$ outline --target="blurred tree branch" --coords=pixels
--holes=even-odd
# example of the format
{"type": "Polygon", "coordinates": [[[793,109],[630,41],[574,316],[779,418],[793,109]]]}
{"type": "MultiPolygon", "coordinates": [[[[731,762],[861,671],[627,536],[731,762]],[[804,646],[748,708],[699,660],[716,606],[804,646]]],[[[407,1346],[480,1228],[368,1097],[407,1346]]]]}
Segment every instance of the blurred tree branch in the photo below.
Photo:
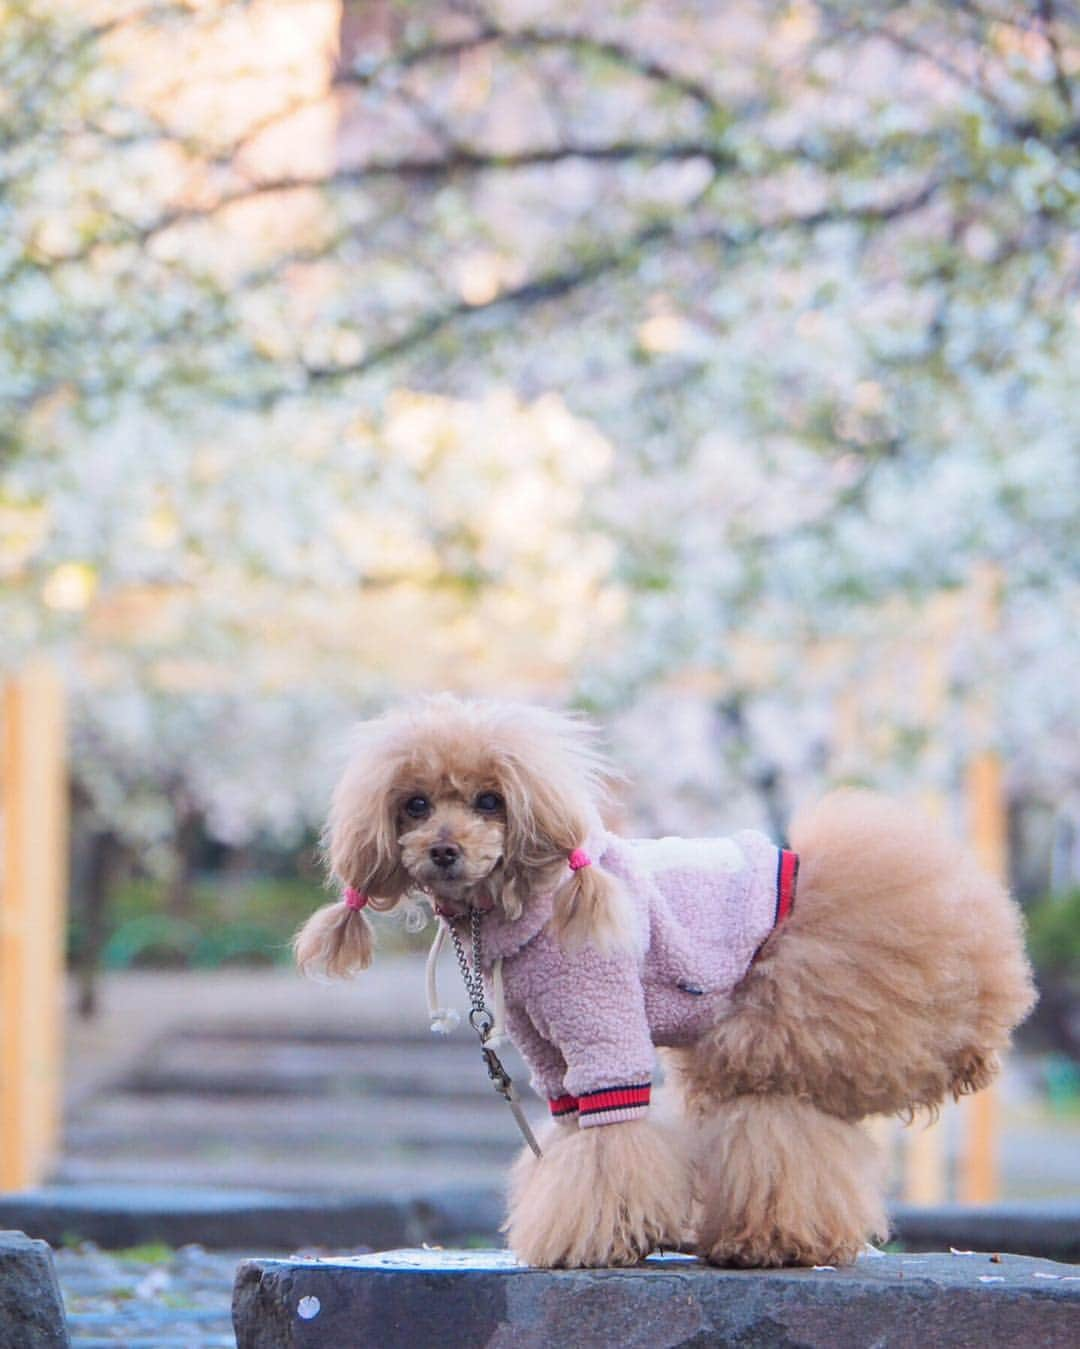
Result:
{"type": "Polygon", "coordinates": [[[396,338],[375,349],[351,365],[307,368],[308,377],[315,383],[361,375],[420,346],[453,324],[502,308],[524,308],[558,299],[615,271],[637,264],[644,249],[667,244],[683,247],[707,243],[733,250],[759,243],[763,237],[845,223],[867,224],[888,222],[924,208],[942,188],[942,182],[932,182],[912,194],[882,205],[857,208],[825,208],[817,212],[778,218],[741,235],[713,225],[696,230],[678,219],[654,223],[622,243],[618,249],[598,254],[576,266],[552,272],[502,292],[482,304],[458,303],[432,314],[396,338]]]}

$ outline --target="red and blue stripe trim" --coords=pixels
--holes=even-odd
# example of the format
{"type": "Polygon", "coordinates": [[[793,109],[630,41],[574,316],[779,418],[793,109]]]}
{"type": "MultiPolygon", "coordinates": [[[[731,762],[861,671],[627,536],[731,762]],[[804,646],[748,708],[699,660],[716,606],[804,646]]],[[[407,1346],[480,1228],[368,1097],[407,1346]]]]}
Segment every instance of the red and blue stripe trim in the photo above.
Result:
{"type": "Polygon", "coordinates": [[[790,914],[794,905],[799,865],[799,855],[788,849],[778,849],[776,889],[776,905],[774,927],[785,920],[790,914]]]}
{"type": "Polygon", "coordinates": [[[650,1103],[651,1082],[603,1088],[584,1093],[580,1096],[565,1094],[548,1100],[550,1112],[554,1118],[566,1118],[573,1114],[579,1114],[579,1123],[584,1126],[618,1122],[635,1118],[645,1113],[650,1103]]]}
{"type": "Polygon", "coordinates": [[[650,1104],[651,1082],[646,1082],[605,1088],[583,1093],[578,1097],[579,1121],[581,1125],[609,1123],[634,1118],[644,1113],[650,1104]]]}

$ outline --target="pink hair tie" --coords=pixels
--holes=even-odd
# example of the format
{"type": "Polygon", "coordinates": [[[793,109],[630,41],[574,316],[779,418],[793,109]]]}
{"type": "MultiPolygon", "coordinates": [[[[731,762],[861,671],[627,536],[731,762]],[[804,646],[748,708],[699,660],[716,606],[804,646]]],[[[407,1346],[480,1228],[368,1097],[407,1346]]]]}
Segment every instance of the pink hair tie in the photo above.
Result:
{"type": "Polygon", "coordinates": [[[349,910],[358,911],[363,909],[369,903],[369,898],[360,891],[353,887],[348,887],[344,893],[344,903],[349,910]]]}
{"type": "Polygon", "coordinates": [[[568,864],[571,870],[575,872],[583,868],[591,865],[592,860],[584,849],[576,848],[568,855],[568,864]]]}

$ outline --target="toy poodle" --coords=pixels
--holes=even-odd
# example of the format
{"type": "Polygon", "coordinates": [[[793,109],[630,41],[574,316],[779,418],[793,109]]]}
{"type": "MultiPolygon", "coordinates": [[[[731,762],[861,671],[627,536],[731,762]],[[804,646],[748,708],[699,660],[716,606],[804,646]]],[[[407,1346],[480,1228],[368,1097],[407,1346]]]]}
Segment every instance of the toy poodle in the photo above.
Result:
{"type": "Polygon", "coordinates": [[[793,823],[789,849],[747,830],[731,838],[628,840],[606,830],[602,817],[612,774],[587,724],[549,710],[439,695],[362,725],[333,801],[327,836],[329,865],[344,898],[317,911],[297,934],[296,955],[302,968],[347,976],[369,965],[374,941],[364,908],[386,912],[417,893],[429,899],[446,931],[481,933],[483,974],[499,1028],[504,1023],[553,1114],[539,1158],[526,1148],[511,1173],[507,1237],[519,1259],[546,1267],[627,1265],[662,1247],[692,1247],[710,1263],[741,1266],[842,1265],[887,1232],[883,1190],[874,1144],[859,1122],[870,1115],[911,1114],[984,1087],[997,1072],[998,1055],[1034,1000],[1019,911],[1004,890],[927,817],[867,791],[830,794],[793,823]],[[656,1047],[668,1063],[664,1110],[649,1102],[656,1047]]]}

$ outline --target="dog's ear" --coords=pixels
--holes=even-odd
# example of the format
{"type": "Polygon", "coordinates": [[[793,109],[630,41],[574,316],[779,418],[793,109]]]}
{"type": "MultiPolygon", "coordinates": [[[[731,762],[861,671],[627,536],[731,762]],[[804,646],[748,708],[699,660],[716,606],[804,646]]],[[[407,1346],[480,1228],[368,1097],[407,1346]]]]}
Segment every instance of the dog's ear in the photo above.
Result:
{"type": "MultiPolygon", "coordinates": [[[[335,790],[323,846],[332,878],[342,888],[363,894],[365,906],[381,912],[394,908],[409,887],[409,878],[399,858],[394,787],[398,766],[375,723],[359,735],[351,758],[335,790]]],[[[306,921],[294,938],[294,955],[304,972],[346,977],[370,966],[374,950],[374,933],[364,912],[342,901],[324,905],[306,921]]]]}
{"type": "Polygon", "coordinates": [[[507,813],[503,907],[511,918],[517,916],[535,888],[555,884],[554,932],[569,945],[590,942],[603,948],[618,944],[629,934],[624,897],[620,883],[594,863],[571,872],[568,857],[601,831],[600,807],[607,797],[607,783],[615,776],[594,745],[595,730],[586,723],[542,709],[528,709],[507,738],[498,771],[507,813]]]}
{"type": "Polygon", "coordinates": [[[382,912],[393,908],[409,887],[409,878],[399,856],[396,790],[398,764],[376,735],[359,737],[352,755],[334,791],[329,818],[323,841],[330,873],[343,887],[352,887],[368,896],[371,907],[382,912]]]}

